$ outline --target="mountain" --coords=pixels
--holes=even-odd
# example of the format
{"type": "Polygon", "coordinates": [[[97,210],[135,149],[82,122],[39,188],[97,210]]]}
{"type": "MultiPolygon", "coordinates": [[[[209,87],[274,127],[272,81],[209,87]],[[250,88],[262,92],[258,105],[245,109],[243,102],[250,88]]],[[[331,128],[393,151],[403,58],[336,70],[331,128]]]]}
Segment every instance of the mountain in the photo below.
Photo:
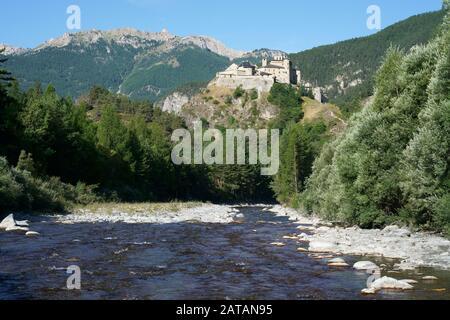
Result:
{"type": "Polygon", "coordinates": [[[62,37],[50,40],[33,49],[16,49],[7,45],[3,54],[9,57],[6,66],[26,89],[38,81],[46,85],[52,83],[60,94],[78,97],[95,85],[101,85],[114,92],[119,92],[135,99],[146,99],[155,100],[179,87],[192,82],[206,82],[212,79],[217,72],[227,67],[232,59],[244,56],[243,52],[228,48],[220,42],[210,37],[200,36],[177,37],[167,32],[150,33],[131,29],[119,29],[108,31],[95,30],[76,33],[66,33],[62,37]]]}
{"type": "Polygon", "coordinates": [[[426,44],[435,35],[444,16],[444,10],[428,13],[411,17],[384,29],[371,36],[353,39],[330,45],[323,46],[295,54],[289,55],[295,65],[301,69],[303,80],[313,85],[322,87],[330,99],[341,103],[360,97],[364,98],[373,94],[373,77],[383,58],[387,49],[391,46],[396,46],[407,51],[416,44],[426,44]]]}
{"type": "MultiPolygon", "coordinates": [[[[103,86],[111,91],[121,93],[133,99],[161,100],[184,87],[200,87],[212,80],[217,72],[223,70],[233,62],[237,63],[249,61],[255,64],[260,63],[262,58],[288,54],[278,50],[260,49],[250,52],[244,52],[231,49],[215,39],[205,36],[194,36],[180,37],[166,32],[144,32],[133,29],[118,29],[109,31],[94,30],[83,32],[65,34],[59,38],[50,40],[33,49],[22,49],[4,45],[6,50],[2,53],[8,57],[5,67],[12,72],[24,88],[28,88],[38,81],[45,85],[52,83],[60,94],[79,97],[95,85],[103,86]]],[[[349,40],[289,55],[295,65],[300,68],[304,82],[323,88],[329,98],[340,105],[359,97],[364,98],[373,94],[373,77],[388,47],[393,45],[407,50],[417,44],[427,43],[433,36],[443,17],[443,11],[439,11],[415,16],[391,26],[371,36],[349,40]]]]}

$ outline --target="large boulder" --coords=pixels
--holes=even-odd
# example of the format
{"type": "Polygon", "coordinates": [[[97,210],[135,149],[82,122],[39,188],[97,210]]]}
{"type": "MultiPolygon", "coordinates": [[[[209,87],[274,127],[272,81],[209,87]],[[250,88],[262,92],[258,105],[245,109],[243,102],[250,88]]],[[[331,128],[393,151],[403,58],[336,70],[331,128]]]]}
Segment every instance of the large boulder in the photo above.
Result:
{"type": "Polygon", "coordinates": [[[15,227],[16,226],[16,222],[15,222],[13,214],[11,214],[5,218],[0,224],[0,230],[5,230],[9,228],[15,227]]]}
{"type": "Polygon", "coordinates": [[[359,261],[353,265],[353,268],[357,270],[371,270],[378,269],[378,266],[374,263],[370,261],[359,261]]]}
{"type": "Polygon", "coordinates": [[[410,284],[404,281],[400,281],[393,278],[387,277],[382,277],[382,278],[375,280],[372,284],[369,289],[371,289],[377,291],[385,289],[394,290],[412,290],[414,287],[410,284]]]}

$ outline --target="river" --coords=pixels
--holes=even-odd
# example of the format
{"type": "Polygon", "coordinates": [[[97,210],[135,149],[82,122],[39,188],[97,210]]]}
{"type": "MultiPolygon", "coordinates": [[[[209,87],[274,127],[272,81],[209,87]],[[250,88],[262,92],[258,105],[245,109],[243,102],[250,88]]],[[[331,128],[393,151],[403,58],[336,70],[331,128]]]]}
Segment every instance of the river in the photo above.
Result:
{"type": "MultiPolygon", "coordinates": [[[[284,240],[283,236],[298,233],[298,225],[288,219],[263,210],[259,207],[243,207],[234,222],[217,224],[211,223],[187,222],[158,224],[98,223],[63,224],[49,217],[33,217],[31,222],[34,230],[42,235],[31,239],[15,233],[0,232],[0,300],[11,299],[157,299],[261,299],[290,300],[317,299],[450,299],[450,272],[427,269],[422,269],[391,275],[398,279],[420,279],[423,274],[437,276],[440,280],[430,283],[419,281],[414,290],[401,292],[386,291],[370,296],[361,296],[361,289],[365,288],[368,275],[349,268],[336,268],[327,266],[327,258],[298,251],[299,247],[307,248],[307,244],[293,240],[284,240]],[[66,267],[77,264],[81,270],[81,290],[68,291],[66,287],[67,278],[66,267]],[[271,243],[282,241],[287,244],[281,248],[271,243]]],[[[371,258],[374,262],[391,266],[397,261],[371,258]]],[[[352,256],[343,256],[350,265],[364,258],[352,256]]]]}

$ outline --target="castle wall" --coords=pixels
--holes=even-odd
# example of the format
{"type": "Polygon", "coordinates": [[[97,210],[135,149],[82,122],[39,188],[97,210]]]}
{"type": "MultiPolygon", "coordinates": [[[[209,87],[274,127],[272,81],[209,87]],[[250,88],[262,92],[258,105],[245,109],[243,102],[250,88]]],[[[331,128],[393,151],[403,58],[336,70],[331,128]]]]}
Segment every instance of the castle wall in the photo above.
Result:
{"type": "Polygon", "coordinates": [[[244,76],[230,77],[226,77],[218,76],[212,83],[212,85],[234,89],[240,86],[245,90],[250,90],[255,89],[259,92],[269,92],[275,82],[273,77],[269,76],[244,76]]]}

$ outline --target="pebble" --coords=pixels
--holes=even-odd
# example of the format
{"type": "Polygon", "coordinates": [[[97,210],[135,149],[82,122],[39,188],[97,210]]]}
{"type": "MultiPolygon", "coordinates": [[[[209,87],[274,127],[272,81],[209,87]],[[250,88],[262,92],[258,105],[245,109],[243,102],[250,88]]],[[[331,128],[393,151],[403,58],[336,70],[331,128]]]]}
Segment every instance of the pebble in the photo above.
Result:
{"type": "Polygon", "coordinates": [[[427,281],[433,281],[438,280],[438,278],[434,276],[425,276],[421,279],[427,281]]]}
{"type": "Polygon", "coordinates": [[[274,242],[272,243],[271,244],[271,245],[279,247],[283,247],[287,244],[280,242],[274,242]]]}
{"type": "Polygon", "coordinates": [[[38,232],[32,231],[28,231],[26,234],[27,237],[31,237],[38,236],[41,234],[38,232]]]}

